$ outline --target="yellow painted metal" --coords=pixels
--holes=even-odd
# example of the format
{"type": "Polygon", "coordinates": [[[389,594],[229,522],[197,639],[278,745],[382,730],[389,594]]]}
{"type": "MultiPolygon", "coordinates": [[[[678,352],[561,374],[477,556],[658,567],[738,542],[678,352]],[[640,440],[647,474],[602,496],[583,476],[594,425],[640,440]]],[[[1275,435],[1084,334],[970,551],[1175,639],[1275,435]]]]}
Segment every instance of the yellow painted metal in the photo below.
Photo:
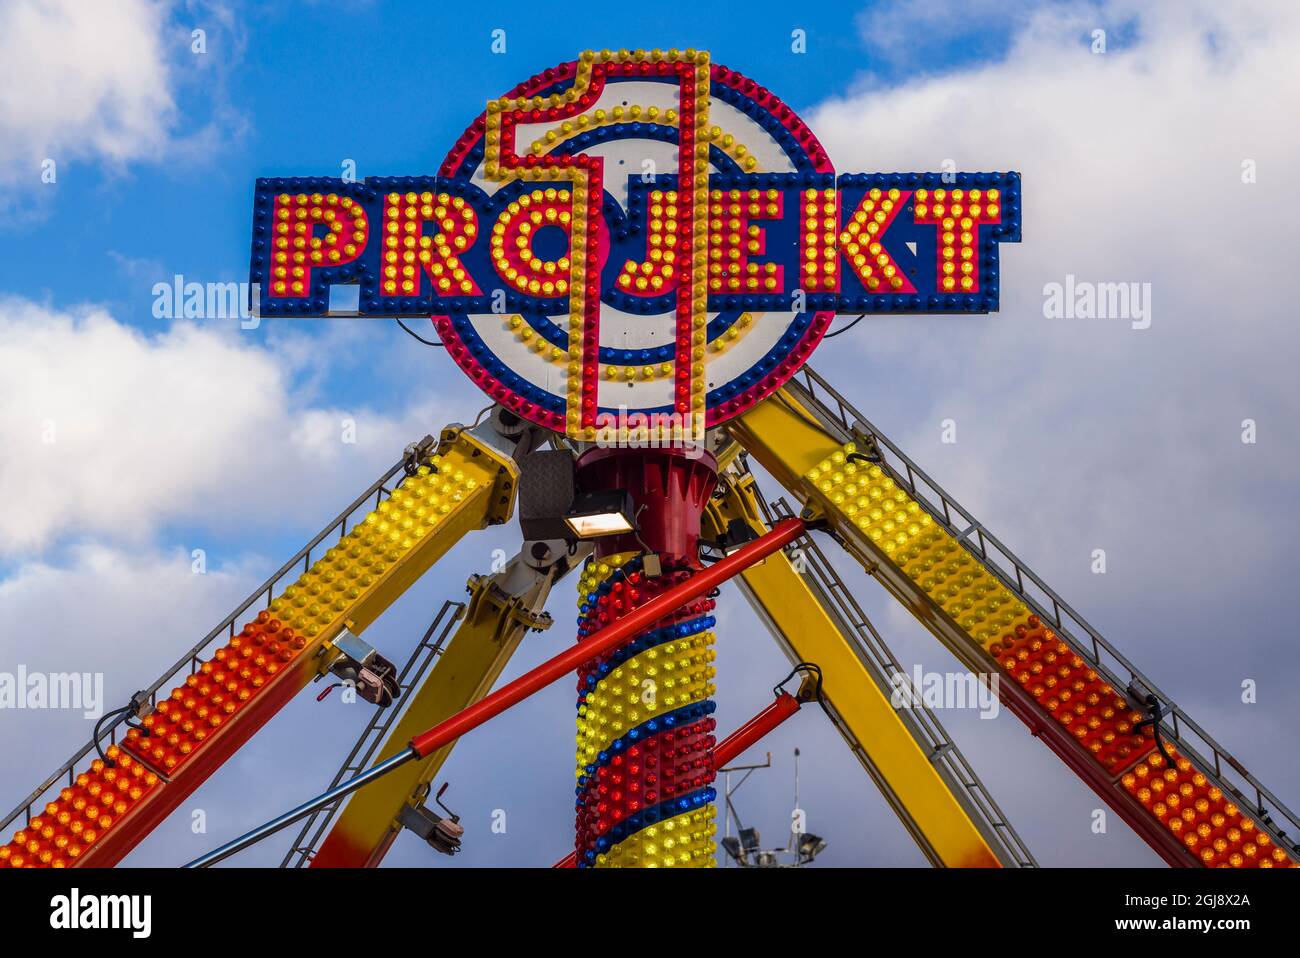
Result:
{"type": "MultiPolygon", "coordinates": [[[[246,703],[211,734],[182,743],[189,746],[187,762],[145,748],[154,743],[157,750],[190,733],[186,698],[196,696],[188,682],[178,687],[144,722],[157,736],[147,741],[132,731],[133,766],[140,768],[143,787],[134,804],[94,831],[70,863],[81,867],[114,865],[267,722],[290,698],[340,656],[332,643],[345,628],[359,634],[465,534],[510,517],[519,472],[514,460],[458,426],[444,432],[437,456],[398,488],[269,605],[268,613],[303,638],[303,643],[289,661],[250,695],[246,703]],[[165,765],[171,757],[177,766],[165,783],[138,761],[144,756],[165,765]]],[[[221,665],[221,656],[234,653],[241,638],[232,635],[231,644],[221,648],[196,676],[221,665]]],[[[22,840],[0,847],[0,861],[13,861],[14,847],[24,848],[33,840],[21,831],[22,840]]],[[[34,857],[45,863],[67,864],[52,849],[37,848],[34,857]]],[[[97,759],[87,770],[88,779],[117,773],[97,759]]],[[[128,758],[115,746],[109,758],[122,758],[124,769],[128,758]]]]}
{"type": "MultiPolygon", "coordinates": [[[[506,521],[512,514],[515,488],[519,473],[515,461],[460,426],[444,430],[438,453],[441,464],[439,468],[473,481],[474,485],[445,506],[447,513],[415,547],[405,551],[373,587],[361,594],[348,610],[345,625],[353,634],[359,634],[420,578],[467,533],[506,521]]],[[[400,532],[396,530],[391,534],[400,538],[400,532]]],[[[326,670],[329,656],[321,667],[326,670]]]]}
{"type": "MultiPolygon", "coordinates": [[[[412,737],[482,699],[491,689],[529,628],[545,627],[550,621],[540,613],[554,578],[540,575],[525,591],[511,592],[501,587],[510,569],[492,576],[472,576],[469,582],[471,597],[458,628],[387,738],[376,760],[383,761],[406,747],[412,737]]],[[[313,867],[372,867],[377,865],[400,832],[398,816],[405,805],[418,805],[424,801],[431,783],[452,750],[454,742],[422,760],[406,764],[353,794],[312,862],[313,867]]]]}
{"type": "Polygon", "coordinates": [[[1264,847],[1268,867],[1291,863],[1288,852],[1248,838],[1261,830],[1224,796],[1225,791],[1183,756],[1176,756],[1177,768],[1162,772],[1166,782],[1184,775],[1190,789],[1204,789],[1203,800],[1188,805],[1178,815],[1168,814],[1164,803],[1143,798],[1142,777],[1165,764],[1148,730],[1140,731],[1143,716],[1122,689],[1113,686],[1031,610],[1023,599],[957,533],[936,519],[887,468],[873,459],[873,448],[835,438],[785,389],[726,427],[727,432],[814,515],[826,520],[847,552],[907,608],[972,672],[998,677],[1000,700],[1170,864],[1256,865],[1264,847]],[[1219,840],[1202,840],[1217,829],[1223,830],[1219,840]]]}
{"type": "Polygon", "coordinates": [[[843,455],[841,444],[784,388],[745,415],[726,424],[726,430],[749,454],[805,507],[826,518],[838,530],[853,557],[933,633],[968,668],[977,673],[987,671],[991,660],[987,652],[900,568],[864,537],[847,515],[835,508],[805,476],[837,454],[843,455]]]}
{"type": "MultiPolygon", "coordinates": [[[[756,611],[777,636],[793,660],[816,663],[823,672],[823,693],[840,721],[840,730],[925,854],[934,864],[950,867],[997,867],[1001,864],[976,825],[898,715],[887,696],[820,601],[783,551],[742,573],[742,588],[756,611]]],[[[724,496],[710,502],[704,521],[704,536],[716,537],[732,519],[741,518],[759,535],[767,531],[757,505],[753,476],[725,479],[720,488],[724,496]]]]}
{"type": "Polygon", "coordinates": [[[786,489],[796,489],[807,472],[839,449],[840,445],[787,390],[782,389],[741,417],[728,422],[723,428],[786,489]]]}

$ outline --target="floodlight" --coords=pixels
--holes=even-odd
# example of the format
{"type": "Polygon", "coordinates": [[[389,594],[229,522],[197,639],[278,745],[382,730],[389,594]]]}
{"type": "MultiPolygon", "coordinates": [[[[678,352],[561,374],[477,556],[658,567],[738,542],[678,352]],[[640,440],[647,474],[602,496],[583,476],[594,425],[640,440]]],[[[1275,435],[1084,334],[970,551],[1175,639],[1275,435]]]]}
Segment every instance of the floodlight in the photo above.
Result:
{"type": "Polygon", "coordinates": [[[572,507],[564,517],[564,521],[573,534],[580,539],[589,539],[635,532],[636,527],[634,508],[630,494],[623,490],[604,491],[579,493],[574,499],[572,507]]]}
{"type": "Polygon", "coordinates": [[[758,534],[754,530],[746,521],[740,518],[733,518],[728,523],[726,531],[724,552],[729,556],[748,543],[758,538],[758,534]]]}
{"type": "Polygon", "coordinates": [[[733,836],[727,836],[722,839],[721,844],[724,850],[732,860],[743,867],[749,865],[741,849],[739,840],[733,836]]]}
{"type": "Polygon", "coordinates": [[[804,833],[799,837],[798,846],[798,856],[801,864],[809,863],[827,847],[827,842],[819,836],[809,833],[804,833]]]}

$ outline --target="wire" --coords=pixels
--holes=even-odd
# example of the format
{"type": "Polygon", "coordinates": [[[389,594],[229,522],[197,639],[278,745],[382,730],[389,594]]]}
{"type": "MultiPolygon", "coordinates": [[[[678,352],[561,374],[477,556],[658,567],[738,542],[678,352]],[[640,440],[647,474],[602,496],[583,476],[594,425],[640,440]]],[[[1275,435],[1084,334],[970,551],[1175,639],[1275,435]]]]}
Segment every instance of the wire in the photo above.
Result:
{"type": "Polygon", "coordinates": [[[495,404],[490,404],[479,411],[473,423],[466,425],[462,425],[457,428],[447,430],[443,438],[443,443],[456,440],[463,432],[473,429],[479,426],[486,414],[495,408],[495,404]]]}
{"type": "Polygon", "coordinates": [[[100,741],[104,734],[102,729],[105,722],[111,718],[126,713],[125,719],[119,720],[128,727],[138,730],[145,738],[151,734],[148,729],[140,725],[132,725],[129,720],[133,716],[138,717],[146,696],[145,691],[137,691],[129,700],[126,706],[103,713],[95,724],[92,742],[99,756],[109,768],[115,768],[117,763],[106,755],[100,741]]]}
{"type": "Polygon", "coordinates": [[[815,698],[822,707],[826,707],[823,695],[822,686],[823,678],[822,671],[819,665],[805,661],[797,663],[791,673],[773,688],[773,693],[778,696],[783,692],[784,686],[796,676],[802,673],[813,675],[815,679],[815,698]]]}
{"type": "Polygon", "coordinates": [[[859,315],[853,320],[846,325],[835,331],[826,333],[823,337],[823,340],[835,337],[851,329],[868,315],[864,313],[859,315]]]}
{"type": "Polygon", "coordinates": [[[1134,725],[1134,732],[1140,732],[1143,728],[1151,727],[1158,750],[1171,767],[1176,767],[1176,763],[1165,747],[1160,724],[1164,714],[1164,709],[1157,697],[1153,694],[1147,694],[1145,701],[1151,717],[1134,725]]]}
{"type": "Polygon", "coordinates": [[[642,503],[633,516],[633,525],[632,534],[647,553],[653,553],[657,550],[652,549],[642,538],[639,531],[639,518],[641,514],[647,507],[649,503],[642,503]]]}
{"type": "Polygon", "coordinates": [[[92,740],[99,757],[108,768],[115,768],[117,763],[105,754],[100,743],[103,734],[102,727],[104,722],[108,719],[131,710],[131,705],[104,713],[96,723],[92,740]]]}
{"type": "Polygon", "coordinates": [[[444,345],[441,341],[429,340],[422,337],[404,323],[400,318],[396,318],[396,321],[400,327],[412,337],[421,343],[428,346],[435,347],[443,347],[444,345]]]}

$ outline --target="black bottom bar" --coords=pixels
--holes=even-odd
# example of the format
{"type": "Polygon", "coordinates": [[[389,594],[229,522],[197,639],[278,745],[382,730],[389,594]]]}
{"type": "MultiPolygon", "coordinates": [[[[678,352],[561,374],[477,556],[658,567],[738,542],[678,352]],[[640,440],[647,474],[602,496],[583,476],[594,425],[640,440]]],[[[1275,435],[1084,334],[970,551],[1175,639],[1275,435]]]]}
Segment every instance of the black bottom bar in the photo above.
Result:
{"type": "Polygon", "coordinates": [[[917,946],[988,944],[993,933],[1001,947],[1013,949],[1113,937],[1142,947],[1196,937],[1223,947],[1261,933],[1273,942],[1293,928],[1300,886],[1295,875],[1234,871],[1054,869],[997,872],[816,868],[760,871],[607,874],[576,870],[377,869],[372,871],[239,869],[226,867],[200,871],[148,869],[0,872],[0,923],[8,940],[34,943],[39,938],[129,942],[144,923],[144,900],[116,896],[148,896],[148,940],[182,948],[201,941],[224,942],[235,949],[266,938],[294,946],[372,941],[378,929],[430,932],[465,951],[501,951],[503,943],[516,936],[531,947],[570,942],[585,913],[600,929],[604,917],[589,904],[602,898],[651,906],[665,895],[694,904],[675,913],[673,925],[694,925],[713,935],[760,935],[769,948],[784,930],[807,945],[855,942],[854,948],[903,936],[917,946]],[[121,928],[85,929],[91,915],[116,917],[121,928]],[[114,896],[105,909],[97,896],[114,896]],[[74,889],[77,917],[71,920],[74,889]]]}

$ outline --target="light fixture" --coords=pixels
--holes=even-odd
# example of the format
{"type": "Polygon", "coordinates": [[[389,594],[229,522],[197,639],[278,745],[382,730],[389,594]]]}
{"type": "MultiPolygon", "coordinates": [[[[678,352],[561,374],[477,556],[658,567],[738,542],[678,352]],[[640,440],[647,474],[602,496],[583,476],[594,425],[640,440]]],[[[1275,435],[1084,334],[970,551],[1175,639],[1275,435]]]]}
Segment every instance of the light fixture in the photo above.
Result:
{"type": "Polygon", "coordinates": [[[758,534],[754,530],[743,518],[732,518],[727,525],[724,543],[724,550],[727,555],[733,554],[746,544],[758,538],[758,534]]]}
{"type": "Polygon", "coordinates": [[[631,533],[636,529],[634,508],[631,495],[624,490],[595,491],[577,494],[564,520],[573,535],[580,539],[587,539],[631,533]]]}
{"type": "Polygon", "coordinates": [[[747,867],[749,864],[744,853],[742,852],[739,840],[733,836],[726,836],[721,841],[721,845],[731,859],[742,867],[747,867]]]}
{"type": "Polygon", "coordinates": [[[799,836],[798,847],[798,859],[800,864],[807,864],[827,848],[827,842],[819,836],[809,833],[805,833],[799,836]]]}

